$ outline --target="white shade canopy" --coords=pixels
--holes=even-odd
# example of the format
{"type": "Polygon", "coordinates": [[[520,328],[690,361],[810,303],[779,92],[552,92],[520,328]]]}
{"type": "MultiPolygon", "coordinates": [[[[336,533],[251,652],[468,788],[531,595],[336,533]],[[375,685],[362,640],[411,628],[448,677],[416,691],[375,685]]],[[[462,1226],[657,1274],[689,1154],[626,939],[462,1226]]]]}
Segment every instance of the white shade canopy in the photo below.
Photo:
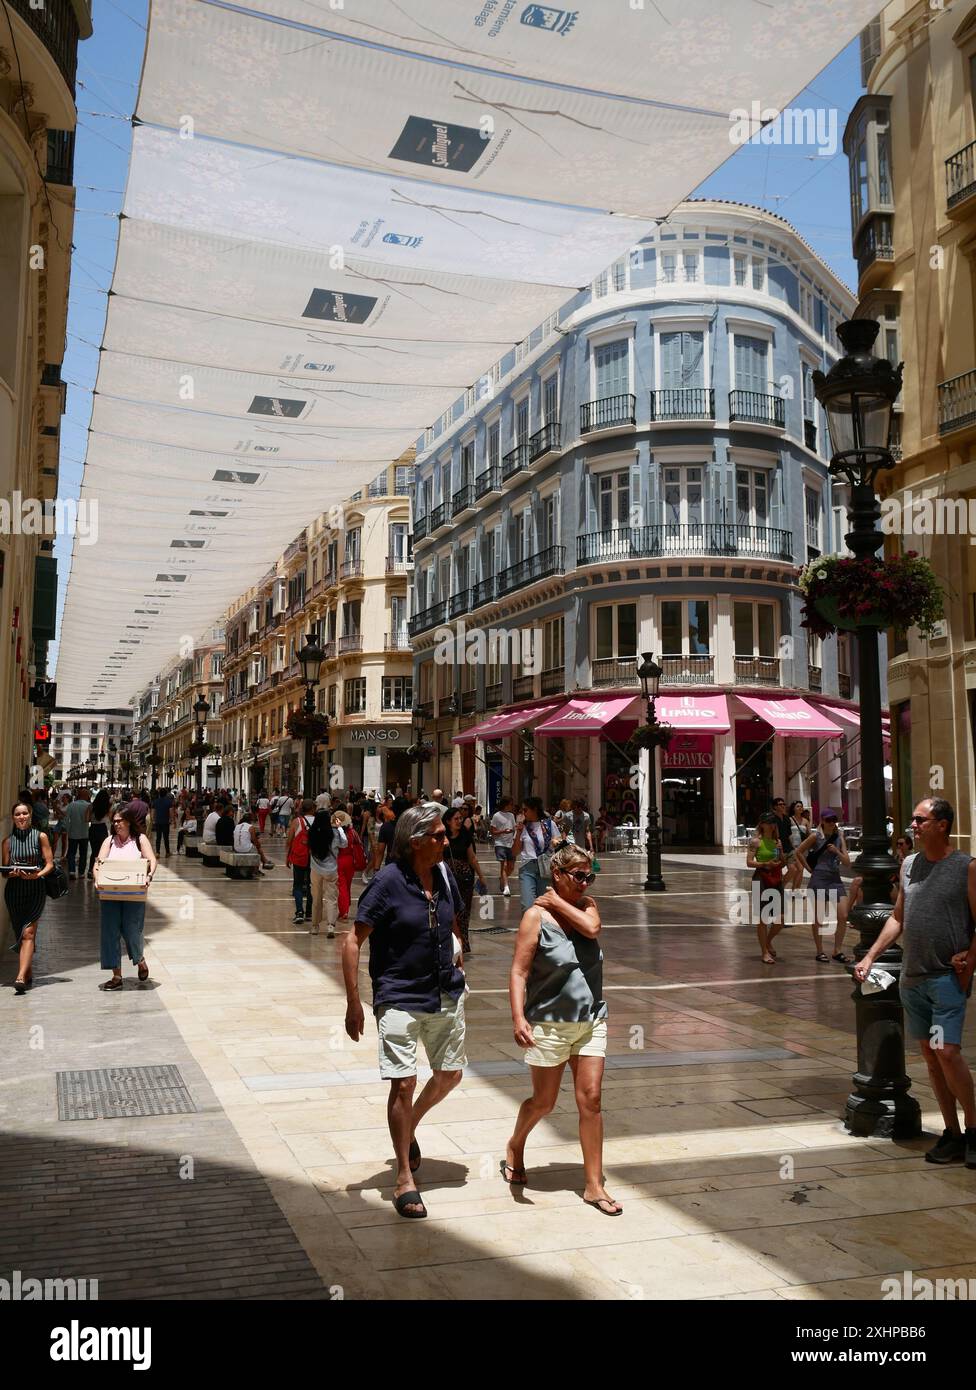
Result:
{"type": "Polygon", "coordinates": [[[153,0],[81,496],[99,504],[98,544],[75,543],[56,672],[61,702],[82,707],[123,704],[260,575],[306,523],[376,476],[509,350],[615,258],[624,254],[732,152],[730,116],[738,109],[782,107],[873,17],[878,0],[658,0],[643,7],[598,0],[571,10],[507,0],[363,0],[335,9],[319,0],[267,0],[258,12],[203,0],[153,0]]]}

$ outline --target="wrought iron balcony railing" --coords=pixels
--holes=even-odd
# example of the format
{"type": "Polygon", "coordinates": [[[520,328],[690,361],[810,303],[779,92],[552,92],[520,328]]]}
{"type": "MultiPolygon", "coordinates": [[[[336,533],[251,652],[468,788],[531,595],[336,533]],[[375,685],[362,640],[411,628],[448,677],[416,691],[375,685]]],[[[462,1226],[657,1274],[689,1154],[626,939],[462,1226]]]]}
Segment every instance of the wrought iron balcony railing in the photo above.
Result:
{"type": "Polygon", "coordinates": [[[362,576],[364,571],[363,561],[361,557],[353,557],[342,560],[342,577],[345,579],[362,576]]]}
{"type": "Polygon", "coordinates": [[[426,515],[422,517],[415,517],[413,523],[413,539],[414,543],[427,537],[429,533],[429,519],[426,515]]]}
{"type": "Polygon", "coordinates": [[[585,402],[580,407],[580,434],[595,430],[627,425],[634,425],[636,421],[636,397],[632,394],[624,393],[585,402]]]}
{"type": "Polygon", "coordinates": [[[496,576],[488,576],[477,583],[472,589],[471,608],[474,609],[491,602],[496,598],[496,576]]]}
{"type": "Polygon", "coordinates": [[[591,684],[594,688],[604,686],[632,685],[637,683],[637,669],[638,661],[636,657],[595,658],[591,664],[591,684]]]}
{"type": "Polygon", "coordinates": [[[428,534],[431,535],[449,520],[447,504],[442,502],[432,509],[429,519],[429,527],[428,534]]]}
{"type": "Polygon", "coordinates": [[[690,523],[684,524],[661,524],[588,533],[577,538],[577,564],[586,565],[608,561],[675,556],[739,556],[776,559],[792,562],[792,535],[790,531],[775,528],[727,523],[690,523]]]}
{"type": "Polygon", "coordinates": [[[729,422],[737,422],[767,425],[781,428],[785,428],[785,401],[779,396],[755,391],[738,389],[729,392],[729,422]]]}
{"type": "Polygon", "coordinates": [[[517,444],[515,448],[503,455],[501,463],[501,477],[503,482],[527,468],[529,463],[529,450],[528,441],[517,444]]]}
{"type": "Polygon", "coordinates": [[[893,233],[893,217],[889,214],[881,214],[873,217],[866,225],[858,237],[855,249],[859,277],[864,275],[867,269],[877,261],[890,262],[894,260],[893,233]]]}
{"type": "Polygon", "coordinates": [[[715,419],[714,389],[694,387],[656,389],[650,392],[650,420],[655,421],[706,420],[715,419]]]}
{"type": "Polygon", "coordinates": [[[363,651],[363,637],[362,633],[354,633],[340,636],[338,640],[338,651],[340,655],[351,653],[363,651]]]}
{"type": "Polygon", "coordinates": [[[976,192],[976,142],[972,142],[946,160],[947,209],[954,208],[976,192]]]}
{"type": "Polygon", "coordinates": [[[548,422],[538,431],[528,439],[529,461],[531,463],[548,453],[558,451],[560,447],[560,426],[558,422],[548,422]]]}
{"type": "Polygon", "coordinates": [[[541,671],[541,695],[548,695],[562,692],[565,684],[565,666],[561,666],[541,671]]]}
{"type": "Polygon", "coordinates": [[[710,654],[666,654],[661,657],[662,673],[661,684],[700,685],[714,685],[714,657],[710,654]]]}
{"type": "Polygon", "coordinates": [[[75,97],[75,83],[79,34],[78,20],[70,0],[45,0],[44,4],[36,6],[31,4],[29,0],[9,0],[10,7],[33,31],[44,44],[57,66],[73,98],[75,97]]]}
{"type": "Polygon", "coordinates": [[[465,589],[455,594],[448,599],[448,617],[451,619],[458,617],[469,611],[471,590],[465,589]]]}
{"type": "Polygon", "coordinates": [[[552,546],[534,555],[522,560],[502,571],[496,577],[496,594],[499,598],[534,581],[562,573],[564,568],[565,546],[552,546]]]}
{"type": "Polygon", "coordinates": [[[492,492],[500,490],[501,482],[501,468],[499,464],[490,466],[476,476],[474,485],[475,491],[475,499],[478,500],[492,492]]]}
{"type": "Polygon", "coordinates": [[[418,613],[408,620],[408,633],[412,637],[446,621],[447,601],[441,600],[418,613]]]}
{"type": "Polygon", "coordinates": [[[513,681],[512,696],[514,701],[529,699],[533,697],[534,693],[534,685],[535,679],[533,675],[516,677],[513,681]]]}
{"type": "Polygon", "coordinates": [[[384,641],[384,650],[389,651],[410,651],[412,647],[409,634],[405,627],[395,632],[386,634],[384,641]]]}
{"type": "Polygon", "coordinates": [[[734,661],[734,676],[736,684],[752,684],[776,686],[780,685],[780,659],[771,657],[751,657],[735,656],[734,661]]]}
{"type": "Polygon", "coordinates": [[[938,385],[938,425],[940,436],[973,424],[976,420],[976,371],[971,370],[938,385]]]}
{"type": "Polygon", "coordinates": [[[452,518],[460,513],[473,507],[475,499],[475,492],[473,483],[467,483],[453,494],[451,502],[451,514],[452,518]]]}

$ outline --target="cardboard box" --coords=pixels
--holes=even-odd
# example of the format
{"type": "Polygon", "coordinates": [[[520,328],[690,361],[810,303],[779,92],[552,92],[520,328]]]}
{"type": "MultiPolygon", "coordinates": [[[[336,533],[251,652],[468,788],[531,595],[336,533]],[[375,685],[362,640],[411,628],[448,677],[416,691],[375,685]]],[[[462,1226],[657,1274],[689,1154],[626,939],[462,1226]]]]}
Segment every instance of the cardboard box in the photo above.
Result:
{"type": "Polygon", "coordinates": [[[106,860],[99,867],[98,872],[99,880],[98,891],[100,898],[106,901],[117,901],[146,902],[148,886],[147,882],[148,862],[141,858],[137,860],[106,860]]]}

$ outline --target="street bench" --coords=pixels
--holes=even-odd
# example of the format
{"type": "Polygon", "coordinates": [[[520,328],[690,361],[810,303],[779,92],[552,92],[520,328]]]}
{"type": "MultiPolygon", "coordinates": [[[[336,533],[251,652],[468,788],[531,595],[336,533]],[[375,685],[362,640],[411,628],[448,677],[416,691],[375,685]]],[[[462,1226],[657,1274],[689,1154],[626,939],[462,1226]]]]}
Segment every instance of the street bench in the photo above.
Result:
{"type": "Polygon", "coordinates": [[[214,842],[204,842],[200,843],[200,849],[205,867],[212,868],[220,868],[220,855],[221,847],[214,842]]]}
{"type": "Polygon", "coordinates": [[[200,839],[197,833],[193,832],[185,832],[183,841],[185,853],[187,857],[200,857],[200,839]]]}
{"type": "Polygon", "coordinates": [[[232,848],[222,847],[220,851],[220,861],[225,867],[226,877],[238,879],[255,877],[259,875],[261,863],[259,855],[255,852],[239,853],[232,848]]]}

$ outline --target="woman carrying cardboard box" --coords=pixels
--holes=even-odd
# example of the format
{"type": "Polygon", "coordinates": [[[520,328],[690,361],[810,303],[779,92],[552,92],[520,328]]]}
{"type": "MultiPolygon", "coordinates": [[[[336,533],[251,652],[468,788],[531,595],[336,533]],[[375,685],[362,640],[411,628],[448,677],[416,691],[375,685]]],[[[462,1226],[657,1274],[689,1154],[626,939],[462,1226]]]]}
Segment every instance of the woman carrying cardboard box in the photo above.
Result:
{"type": "Polygon", "coordinates": [[[121,943],[124,939],[129,959],[137,966],[139,982],[148,980],[149,971],[144,958],[143,936],[147,888],[156,870],[157,862],[149,839],[141,830],[141,822],[135,812],[125,807],[112,816],[112,832],[100,848],[95,868],[95,885],[100,897],[101,923],[101,967],[113,971],[111,979],[101,987],[107,991],[122,989],[121,943]]]}

